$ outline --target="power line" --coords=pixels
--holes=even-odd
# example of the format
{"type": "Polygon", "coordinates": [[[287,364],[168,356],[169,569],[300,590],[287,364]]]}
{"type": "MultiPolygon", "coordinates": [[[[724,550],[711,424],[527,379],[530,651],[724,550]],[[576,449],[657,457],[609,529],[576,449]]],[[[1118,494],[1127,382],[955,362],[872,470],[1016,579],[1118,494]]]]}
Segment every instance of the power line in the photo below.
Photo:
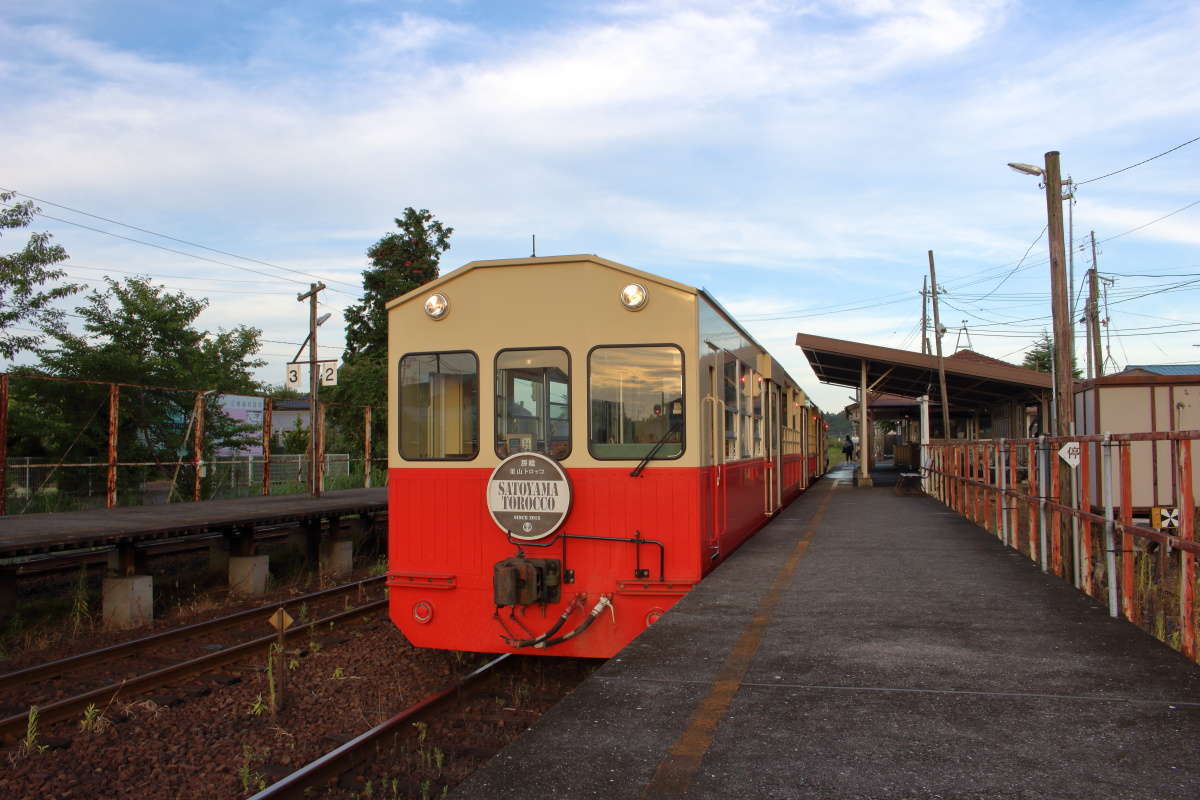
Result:
{"type": "Polygon", "coordinates": [[[1196,142],[1200,141],[1200,137],[1196,137],[1156,155],[1128,166],[1097,177],[1082,181],[1076,182],[1074,186],[1079,186],[1104,179],[1142,165],[1196,142]]]}
{"type": "Polygon", "coordinates": [[[0,191],[8,192],[41,203],[144,233],[154,236],[223,255],[258,264],[287,272],[358,288],[353,284],[321,276],[211,247],[116,220],[26,194],[13,189],[5,189],[0,186],[0,191]]]}
{"type": "Polygon", "coordinates": [[[1178,209],[1139,226],[1115,235],[1099,240],[1099,243],[1104,243],[1127,235],[1143,229],[1147,227],[1191,208],[1200,204],[1200,200],[1196,200],[1178,209]]]}
{"type": "MultiPolygon", "coordinates": [[[[218,260],[134,238],[53,216],[42,212],[38,212],[39,216],[56,221],[116,238],[150,247],[194,259],[249,272],[267,277],[273,280],[281,280],[303,285],[307,284],[303,281],[265,272],[251,268],[218,260]]],[[[329,290],[352,296],[350,293],[335,289],[329,290]]]]}
{"type": "Polygon", "coordinates": [[[1047,231],[1048,225],[1043,227],[1041,231],[1035,239],[1029,246],[1013,270],[1003,277],[991,291],[979,298],[979,300],[985,299],[993,294],[1021,268],[1021,265],[1037,243],[1047,231]]]}

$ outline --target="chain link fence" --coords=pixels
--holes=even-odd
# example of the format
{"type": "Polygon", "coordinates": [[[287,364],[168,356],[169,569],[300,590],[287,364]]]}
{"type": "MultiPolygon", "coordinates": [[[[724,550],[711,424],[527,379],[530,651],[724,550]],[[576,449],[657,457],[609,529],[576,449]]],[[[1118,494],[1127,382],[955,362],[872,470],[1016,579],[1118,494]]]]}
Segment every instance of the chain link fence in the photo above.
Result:
{"type": "MultiPolygon", "coordinates": [[[[10,373],[0,377],[0,515],[79,510],[305,492],[310,489],[310,415],[308,399],[286,399],[154,386],[109,383],[10,373]]],[[[317,413],[319,480],[323,490],[381,486],[386,482],[385,408],[320,403],[317,413]]]]}

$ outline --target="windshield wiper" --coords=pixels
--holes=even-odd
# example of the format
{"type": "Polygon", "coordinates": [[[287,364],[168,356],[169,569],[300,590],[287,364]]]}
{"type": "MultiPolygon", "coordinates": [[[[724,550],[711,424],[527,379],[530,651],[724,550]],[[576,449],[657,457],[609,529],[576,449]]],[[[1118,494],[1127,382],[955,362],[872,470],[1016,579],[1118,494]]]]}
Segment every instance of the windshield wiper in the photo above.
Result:
{"type": "Polygon", "coordinates": [[[631,477],[639,477],[648,463],[657,453],[666,442],[671,435],[681,428],[683,420],[681,415],[677,422],[672,424],[664,435],[650,450],[638,465],[634,469],[630,474],[631,477]]]}

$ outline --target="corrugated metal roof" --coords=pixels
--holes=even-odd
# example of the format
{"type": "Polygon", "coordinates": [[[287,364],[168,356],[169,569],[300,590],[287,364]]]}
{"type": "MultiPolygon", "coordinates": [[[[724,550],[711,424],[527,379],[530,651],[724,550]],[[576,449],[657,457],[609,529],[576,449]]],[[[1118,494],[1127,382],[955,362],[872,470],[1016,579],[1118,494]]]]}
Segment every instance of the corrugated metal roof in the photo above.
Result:
{"type": "Polygon", "coordinates": [[[1196,375],[1200,374],[1200,364],[1170,364],[1166,365],[1127,365],[1125,372],[1139,370],[1159,375],[1196,375]]]}

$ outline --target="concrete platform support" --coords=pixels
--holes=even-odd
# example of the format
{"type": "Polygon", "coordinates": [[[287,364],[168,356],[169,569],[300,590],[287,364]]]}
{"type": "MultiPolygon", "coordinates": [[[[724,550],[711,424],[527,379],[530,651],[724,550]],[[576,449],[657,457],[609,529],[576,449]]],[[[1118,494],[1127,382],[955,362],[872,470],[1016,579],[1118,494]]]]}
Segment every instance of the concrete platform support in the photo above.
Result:
{"type": "Polygon", "coordinates": [[[320,565],[319,569],[322,576],[338,576],[350,573],[353,568],[353,539],[340,537],[323,540],[320,545],[320,565]]]}
{"type": "Polygon", "coordinates": [[[0,572],[0,619],[6,618],[15,612],[17,601],[17,575],[15,569],[7,569],[0,572]]]}
{"type": "Polygon", "coordinates": [[[224,537],[219,537],[210,541],[208,546],[209,566],[210,571],[214,573],[225,573],[229,568],[230,556],[229,541],[224,537]]]}
{"type": "Polygon", "coordinates": [[[322,526],[321,519],[302,522],[300,529],[288,535],[288,550],[303,557],[308,565],[312,567],[318,563],[322,533],[322,526]]]}
{"type": "Polygon", "coordinates": [[[102,585],[102,613],[105,626],[110,628],[123,629],[135,627],[151,622],[153,618],[153,578],[149,575],[133,575],[131,576],[110,576],[105,578],[102,585]]]}
{"type": "Polygon", "coordinates": [[[231,592],[245,596],[260,596],[266,593],[267,581],[269,570],[269,555],[256,555],[254,556],[230,556],[229,561],[229,584],[231,592]]]}

